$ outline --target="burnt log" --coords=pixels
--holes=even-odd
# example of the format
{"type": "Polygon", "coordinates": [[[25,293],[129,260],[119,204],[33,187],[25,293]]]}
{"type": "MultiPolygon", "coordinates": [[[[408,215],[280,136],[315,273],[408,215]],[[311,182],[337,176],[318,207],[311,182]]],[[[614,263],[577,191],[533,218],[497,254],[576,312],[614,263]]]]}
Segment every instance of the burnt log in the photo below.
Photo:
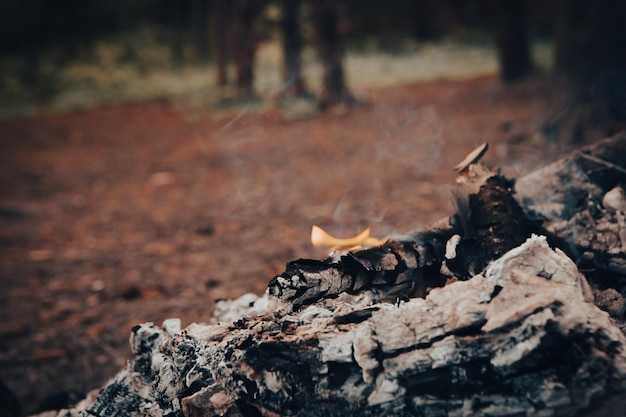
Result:
{"type": "Polygon", "coordinates": [[[454,234],[455,228],[446,221],[430,230],[420,232],[401,238],[389,240],[382,245],[374,248],[356,251],[335,253],[325,260],[300,259],[288,263],[285,272],[270,281],[268,288],[270,294],[298,306],[314,302],[321,298],[333,297],[345,292],[353,294],[366,290],[374,292],[379,300],[392,301],[399,298],[423,295],[427,288],[442,286],[445,282],[446,278],[439,274],[444,258],[446,241],[454,234]]]}
{"type": "Polygon", "coordinates": [[[354,294],[364,290],[372,291],[378,301],[391,301],[406,297],[425,296],[432,288],[443,286],[450,277],[465,280],[481,273],[488,264],[509,250],[521,244],[534,233],[540,233],[544,231],[539,224],[529,219],[513,196],[513,182],[479,165],[470,164],[471,169],[461,174],[453,192],[458,212],[421,232],[395,237],[376,247],[357,251],[334,252],[325,260],[301,259],[288,263],[285,271],[270,281],[268,288],[270,294],[297,306],[314,302],[321,298],[333,297],[344,292],[354,294]]]}
{"type": "Polygon", "coordinates": [[[600,286],[616,288],[621,293],[626,285],[626,200],[624,188],[626,183],[626,134],[620,134],[577,152],[521,179],[516,186],[514,182],[485,169],[474,169],[471,176],[458,182],[454,194],[457,210],[454,215],[423,231],[391,239],[381,246],[359,251],[334,253],[325,260],[298,260],[288,263],[285,271],[270,282],[269,293],[298,306],[325,297],[332,297],[342,292],[356,293],[364,289],[375,290],[379,298],[389,300],[400,296],[423,296],[431,288],[443,285],[447,278],[438,273],[441,269],[458,279],[467,279],[482,272],[489,263],[523,242],[534,233],[546,235],[552,245],[560,247],[588,273],[588,277],[600,286]],[[451,249],[454,255],[446,254],[451,249]]]}
{"type": "Polygon", "coordinates": [[[626,339],[607,314],[593,305],[584,277],[579,274],[574,263],[561,252],[550,249],[544,238],[535,237],[491,264],[484,274],[433,290],[424,298],[413,298],[406,302],[369,304],[366,297],[344,296],[314,304],[295,312],[266,295],[252,303],[259,316],[251,312],[238,320],[209,325],[192,325],[181,331],[166,323],[163,329],[151,324],[136,326],[130,338],[135,359],[91,400],[74,409],[61,412],[59,416],[164,415],[208,416],[259,415],[339,416],[352,415],[485,415],[496,416],[525,415],[572,415],[613,394],[623,393],[626,388],[626,339]],[[545,270],[551,271],[550,279],[545,277],[545,270]]]}
{"type": "Polygon", "coordinates": [[[626,288],[626,133],[620,133],[611,138],[599,142],[592,147],[583,148],[570,156],[560,160],[524,177],[518,181],[516,198],[529,217],[538,222],[560,242],[560,246],[579,266],[594,286],[605,288],[613,288],[623,294],[626,288]]]}
{"type": "Polygon", "coordinates": [[[626,340],[618,317],[612,317],[593,303],[598,294],[599,270],[620,275],[622,269],[613,265],[625,256],[622,245],[615,246],[624,225],[616,218],[623,216],[624,158],[625,136],[617,136],[547,167],[538,186],[532,174],[518,182],[516,199],[512,199],[512,183],[503,183],[500,176],[489,174],[459,187],[468,193],[457,197],[459,208],[472,206],[474,199],[505,213],[513,206],[510,216],[522,215],[526,220],[492,217],[493,222],[472,227],[472,213],[459,213],[436,227],[365,250],[339,253],[325,261],[297,261],[288,266],[308,275],[306,286],[279,284],[284,302],[269,293],[218,303],[213,324],[194,324],[180,330],[180,321],[171,318],[160,327],[150,323],[135,326],[129,340],[135,358],[104,387],[72,409],[59,411],[58,416],[343,416],[347,415],[380,416],[546,416],[623,415],[623,408],[615,409],[626,399],[626,340]],[[477,264],[475,276],[440,283],[465,250],[462,242],[475,239],[498,242],[510,229],[495,227],[509,219],[517,236],[531,234],[498,249],[484,267],[477,264]],[[588,250],[599,259],[590,284],[577,266],[589,258],[588,250]],[[599,211],[590,226],[576,217],[581,209],[599,211]],[[609,233],[612,238],[579,239],[579,231],[609,233]],[[532,233],[538,227],[551,234],[550,239],[532,233]],[[488,191],[493,201],[473,197],[488,191]],[[320,291],[322,281],[331,287],[320,291]],[[597,229],[602,220],[610,223],[597,229]]]}

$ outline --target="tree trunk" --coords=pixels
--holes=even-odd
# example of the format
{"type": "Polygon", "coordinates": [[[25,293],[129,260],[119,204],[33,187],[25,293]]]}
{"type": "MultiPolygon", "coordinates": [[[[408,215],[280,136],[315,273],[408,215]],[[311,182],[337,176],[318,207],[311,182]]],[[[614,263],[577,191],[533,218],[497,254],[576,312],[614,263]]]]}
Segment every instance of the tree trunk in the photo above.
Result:
{"type": "Polygon", "coordinates": [[[192,31],[192,36],[195,50],[196,50],[198,61],[207,61],[209,57],[209,32],[208,28],[209,18],[208,10],[209,0],[192,0],[191,3],[190,24],[192,31]]]}
{"type": "Polygon", "coordinates": [[[233,33],[233,46],[232,50],[235,63],[236,77],[236,84],[239,96],[245,98],[251,98],[254,94],[253,84],[254,82],[254,63],[257,41],[257,34],[255,28],[255,24],[260,8],[257,0],[233,0],[234,8],[233,33]]]}
{"type": "Polygon", "coordinates": [[[428,230],[393,240],[374,248],[337,254],[324,261],[298,260],[270,283],[270,291],[262,297],[248,295],[236,300],[218,302],[213,325],[192,325],[182,331],[176,319],[167,320],[161,328],[150,323],[134,327],[129,341],[135,358],[98,394],[58,416],[343,416],[347,415],[432,416],[613,416],[626,398],[626,339],[619,326],[623,326],[624,299],[618,292],[613,302],[621,302],[621,314],[605,302],[608,283],[621,290],[626,278],[625,224],[626,135],[620,135],[578,152],[518,181],[517,201],[513,199],[513,184],[474,164],[458,178],[457,214],[428,230]],[[611,275],[611,281],[598,281],[596,274],[590,274],[591,287],[574,262],[587,261],[611,275]],[[455,265],[455,260],[465,259],[468,252],[481,260],[455,265]],[[544,229],[549,238],[530,233],[544,229]],[[467,280],[461,273],[474,272],[467,280]]]}
{"type": "Polygon", "coordinates": [[[337,0],[322,0],[312,2],[313,17],[319,48],[320,55],[324,69],[323,87],[320,96],[321,107],[324,108],[331,106],[336,103],[344,103],[350,105],[354,104],[354,98],[348,89],[346,84],[342,62],[344,53],[342,39],[339,27],[339,13],[337,7],[337,0]]]}
{"type": "Polygon", "coordinates": [[[299,20],[299,15],[301,0],[281,0],[282,19],[281,24],[283,35],[283,43],[284,63],[283,78],[285,85],[284,89],[287,94],[292,94],[298,96],[307,95],[307,90],[302,77],[302,64],[301,53],[303,41],[301,31],[299,20]]]}
{"type": "Polygon", "coordinates": [[[211,22],[214,52],[217,71],[217,85],[225,88],[228,84],[228,77],[227,70],[228,66],[229,32],[231,18],[229,11],[228,3],[221,0],[211,0],[211,22]]]}
{"type": "Polygon", "coordinates": [[[496,0],[491,2],[494,15],[495,33],[496,43],[500,68],[501,79],[507,83],[517,81],[528,76],[532,69],[532,61],[527,19],[527,3],[523,0],[518,0],[500,1],[496,0]]]}
{"type": "Polygon", "coordinates": [[[558,134],[568,142],[575,142],[594,135],[599,136],[612,135],[626,126],[626,58],[623,52],[626,47],[626,33],[623,29],[623,23],[626,18],[626,3],[619,0],[602,0],[595,2],[575,0],[569,1],[563,0],[558,2],[555,19],[555,66],[560,75],[564,76],[569,91],[573,92],[559,113],[563,112],[565,117],[559,117],[558,134]]]}
{"type": "Polygon", "coordinates": [[[163,13],[162,18],[167,28],[167,34],[168,42],[172,56],[172,63],[175,68],[181,68],[184,60],[183,52],[184,38],[184,30],[186,23],[185,16],[186,8],[182,5],[168,2],[161,13],[163,13]]]}

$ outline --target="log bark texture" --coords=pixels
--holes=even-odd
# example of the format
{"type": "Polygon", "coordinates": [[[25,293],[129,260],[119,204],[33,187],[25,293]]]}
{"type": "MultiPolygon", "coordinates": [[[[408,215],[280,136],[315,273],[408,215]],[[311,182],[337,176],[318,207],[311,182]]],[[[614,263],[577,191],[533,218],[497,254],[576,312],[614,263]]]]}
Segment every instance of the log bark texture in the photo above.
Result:
{"type": "Polygon", "coordinates": [[[589,280],[600,288],[613,288],[625,295],[626,289],[626,133],[623,132],[613,137],[602,141],[592,147],[583,149],[542,169],[528,175],[519,180],[516,185],[516,198],[529,216],[542,223],[543,227],[557,238],[561,247],[577,262],[589,280]]]}
{"type": "Polygon", "coordinates": [[[276,277],[264,297],[249,295],[234,301],[218,303],[213,324],[194,324],[183,330],[174,318],[159,326],[150,323],[135,326],[129,341],[135,358],[104,387],[71,410],[62,410],[58,416],[624,416],[623,408],[614,408],[626,395],[626,339],[617,321],[594,303],[594,292],[574,262],[589,260],[598,266],[591,282],[596,286],[600,269],[622,278],[623,246],[614,249],[624,224],[616,218],[623,215],[619,187],[623,188],[626,139],[620,135],[548,167],[540,178],[531,175],[518,183],[517,202],[511,201],[510,186],[489,187],[489,179],[466,199],[469,205],[482,190],[510,190],[496,199],[495,209],[514,203],[511,215],[534,213],[535,221],[518,223],[514,218],[515,240],[497,250],[484,267],[474,264],[477,274],[445,285],[438,282],[431,288],[431,276],[441,278],[440,269],[465,251],[477,247],[463,242],[494,239],[497,244],[501,229],[488,222],[468,229],[472,215],[453,216],[446,224],[363,251],[343,253],[324,261],[299,261],[287,266],[298,272],[276,277]],[[587,224],[575,216],[598,203],[595,220],[587,224]],[[612,238],[580,238],[579,227],[591,236],[608,229],[612,238]],[[545,227],[551,239],[531,233],[535,227],[545,227]],[[422,297],[413,297],[416,288],[425,288],[422,297]]]}

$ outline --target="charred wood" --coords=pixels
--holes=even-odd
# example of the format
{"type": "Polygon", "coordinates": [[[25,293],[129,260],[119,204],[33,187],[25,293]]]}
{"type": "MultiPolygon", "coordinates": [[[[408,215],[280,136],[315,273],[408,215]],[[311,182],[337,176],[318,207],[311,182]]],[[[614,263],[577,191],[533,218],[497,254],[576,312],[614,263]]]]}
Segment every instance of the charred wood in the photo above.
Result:
{"type": "Polygon", "coordinates": [[[592,283],[603,288],[612,287],[622,294],[626,288],[626,199],[624,195],[626,188],[626,134],[621,133],[613,137],[576,152],[571,156],[558,161],[519,180],[517,184],[517,199],[526,212],[535,220],[541,222],[542,226],[560,240],[561,246],[580,266],[592,283]]]}
{"type": "Polygon", "coordinates": [[[489,263],[525,241],[532,233],[542,231],[537,225],[529,220],[513,196],[513,182],[484,169],[477,177],[462,183],[455,193],[458,210],[456,214],[425,231],[390,240],[378,247],[351,252],[336,253],[323,260],[300,259],[287,264],[286,270],[269,283],[269,293],[296,306],[311,303],[321,298],[336,296],[344,291],[353,294],[365,290],[372,290],[379,301],[387,301],[405,297],[424,296],[430,289],[444,285],[449,275],[441,274],[442,270],[459,279],[467,279],[482,272],[489,263]],[[455,254],[450,255],[451,248],[455,254]]]}
{"type": "Polygon", "coordinates": [[[446,260],[446,265],[459,279],[467,279],[482,272],[489,262],[499,257],[509,250],[521,244],[534,232],[540,232],[539,228],[528,219],[526,215],[513,196],[514,182],[498,175],[494,175],[487,178],[476,194],[462,195],[455,193],[458,210],[454,217],[458,219],[460,239],[455,248],[456,257],[446,260]],[[461,201],[467,199],[466,203],[461,201]]]}
{"type": "Polygon", "coordinates": [[[136,358],[92,399],[71,410],[61,411],[60,416],[282,416],[408,415],[489,416],[573,416],[602,399],[626,391],[626,340],[622,332],[610,322],[608,315],[591,303],[589,288],[573,262],[560,251],[550,249],[544,238],[534,237],[489,265],[484,274],[431,291],[425,298],[414,298],[399,304],[385,303],[371,304],[364,298],[344,296],[332,300],[328,299],[294,312],[265,295],[253,303],[260,315],[249,314],[237,320],[210,325],[192,325],[181,331],[145,324],[134,328],[130,341],[136,358]],[[541,275],[544,270],[552,271],[549,279],[541,275]]]}
{"type": "Polygon", "coordinates": [[[288,263],[285,271],[269,282],[269,293],[296,306],[312,303],[321,298],[336,296],[344,291],[353,294],[365,290],[375,290],[381,299],[392,300],[401,297],[409,297],[420,293],[424,295],[425,288],[441,286],[446,280],[439,273],[444,257],[446,241],[453,235],[454,229],[449,224],[430,231],[417,233],[400,240],[390,240],[378,247],[352,252],[339,253],[324,260],[299,259],[288,263]]]}

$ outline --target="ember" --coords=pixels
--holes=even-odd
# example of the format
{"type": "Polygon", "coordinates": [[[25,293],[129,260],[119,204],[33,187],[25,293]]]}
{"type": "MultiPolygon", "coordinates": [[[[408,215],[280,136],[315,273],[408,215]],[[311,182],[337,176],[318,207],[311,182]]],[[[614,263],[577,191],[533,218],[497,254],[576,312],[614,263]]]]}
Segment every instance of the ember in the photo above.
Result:
{"type": "Polygon", "coordinates": [[[330,251],[341,250],[352,250],[371,247],[374,246],[378,246],[384,243],[387,239],[378,239],[370,236],[370,229],[368,228],[357,236],[350,238],[339,239],[330,235],[318,226],[313,226],[311,233],[311,241],[314,247],[330,247],[330,251]]]}

